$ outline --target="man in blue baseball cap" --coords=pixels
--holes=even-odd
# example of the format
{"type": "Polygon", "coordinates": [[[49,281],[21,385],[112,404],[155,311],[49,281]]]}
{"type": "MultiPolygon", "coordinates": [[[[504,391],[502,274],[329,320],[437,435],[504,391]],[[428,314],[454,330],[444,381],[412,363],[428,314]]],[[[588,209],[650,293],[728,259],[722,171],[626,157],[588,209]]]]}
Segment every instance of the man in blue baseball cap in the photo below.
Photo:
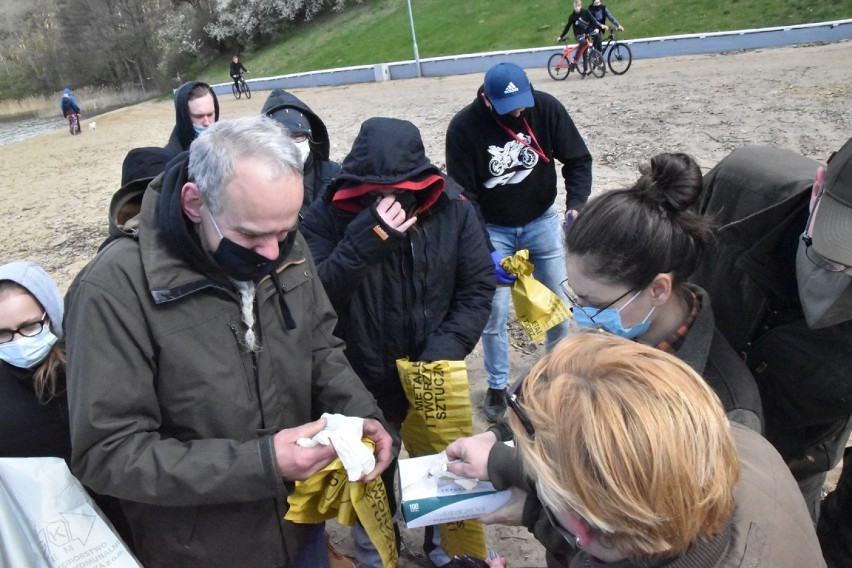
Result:
{"type": "MultiPolygon", "coordinates": [[[[464,193],[476,206],[489,237],[498,288],[493,300],[491,314],[482,336],[485,366],[488,374],[488,388],[484,405],[485,416],[490,421],[497,421],[505,410],[509,367],[507,326],[510,296],[508,287],[515,279],[501,268],[500,260],[526,248],[535,269],[533,276],[565,300],[560,284],[566,278],[560,217],[555,204],[557,193],[556,160],[561,163],[566,195],[566,219],[570,221],[590,196],[592,176],[592,158],[583,139],[563,105],[553,96],[534,89],[523,69],[513,63],[503,62],[489,68],[474,101],[459,112],[451,121],[446,136],[446,161],[448,174],[464,188],[464,193]]],[[[546,332],[548,350],[568,331],[567,321],[546,332]]]]}

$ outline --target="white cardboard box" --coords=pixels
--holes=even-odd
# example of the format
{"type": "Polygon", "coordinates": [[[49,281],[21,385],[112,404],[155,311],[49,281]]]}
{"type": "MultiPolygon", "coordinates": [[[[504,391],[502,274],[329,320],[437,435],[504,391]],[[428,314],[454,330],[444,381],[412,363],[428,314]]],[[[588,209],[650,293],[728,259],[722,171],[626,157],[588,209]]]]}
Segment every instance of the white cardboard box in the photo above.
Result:
{"type": "Polygon", "coordinates": [[[430,467],[439,455],[432,455],[399,460],[399,482],[402,513],[408,528],[414,528],[475,518],[496,511],[509,501],[511,494],[509,490],[497,491],[490,482],[478,481],[472,489],[466,489],[452,480],[428,475],[430,467]]]}

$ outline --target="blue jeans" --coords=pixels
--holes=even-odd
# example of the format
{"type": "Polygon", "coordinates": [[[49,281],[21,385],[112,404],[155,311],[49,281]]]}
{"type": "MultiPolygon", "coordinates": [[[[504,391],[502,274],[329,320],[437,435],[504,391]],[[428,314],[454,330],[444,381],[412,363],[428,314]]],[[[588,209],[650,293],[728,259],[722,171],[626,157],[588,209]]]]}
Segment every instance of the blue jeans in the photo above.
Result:
{"type": "MultiPolygon", "coordinates": [[[[533,277],[548,287],[568,304],[559,284],[566,278],[563,238],[559,216],[555,206],[551,206],[545,213],[528,224],[517,227],[502,226],[489,224],[487,228],[492,245],[503,256],[512,256],[518,250],[527,249],[534,268],[533,277]]],[[[482,334],[485,367],[488,374],[488,387],[494,389],[502,389],[507,387],[509,371],[508,338],[508,320],[510,297],[510,287],[498,286],[492,302],[491,314],[482,334]]],[[[567,334],[570,323],[566,320],[546,332],[546,345],[548,351],[567,334]]]]}
{"type": "Polygon", "coordinates": [[[321,522],[313,525],[306,538],[303,548],[300,551],[297,558],[290,564],[288,568],[329,568],[329,555],[325,537],[325,523],[321,522]]]}

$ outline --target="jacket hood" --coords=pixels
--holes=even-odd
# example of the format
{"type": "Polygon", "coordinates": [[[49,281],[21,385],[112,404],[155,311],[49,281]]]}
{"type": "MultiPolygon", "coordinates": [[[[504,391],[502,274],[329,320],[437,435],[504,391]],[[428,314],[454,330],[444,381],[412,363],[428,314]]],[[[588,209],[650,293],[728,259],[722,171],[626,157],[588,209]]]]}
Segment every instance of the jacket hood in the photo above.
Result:
{"type": "Polygon", "coordinates": [[[228,281],[221,270],[204,250],[194,226],[184,214],[181,204],[181,189],[188,180],[189,153],[186,153],[183,158],[170,165],[162,177],[157,179],[161,183],[152,183],[149,188],[158,194],[156,198],[156,207],[153,223],[171,254],[194,267],[198,271],[223,282],[228,281]]]}
{"type": "MultiPolygon", "coordinates": [[[[210,87],[207,83],[196,81],[189,81],[180,86],[175,92],[174,100],[176,115],[176,121],[173,136],[176,134],[183,150],[187,150],[192,142],[197,136],[193,127],[188,108],[188,99],[190,91],[195,87],[199,85],[210,87]]],[[[219,103],[216,95],[211,89],[210,91],[213,97],[215,113],[215,121],[219,121],[219,103]]]]}
{"type": "Polygon", "coordinates": [[[313,112],[307,104],[291,93],[282,89],[273,89],[263,106],[261,113],[265,115],[270,116],[277,111],[287,108],[296,109],[307,117],[311,127],[311,148],[319,160],[325,161],[329,160],[330,152],[330,141],[326,125],[320,117],[313,112]]]}
{"type": "Polygon", "coordinates": [[[385,185],[421,177],[424,173],[440,174],[440,169],[427,159],[419,129],[409,121],[382,117],[373,117],[363,123],[348,155],[344,158],[340,172],[331,185],[329,193],[336,192],[340,187],[371,183],[385,185]]]}
{"type": "Polygon", "coordinates": [[[360,210],[364,206],[353,208],[353,201],[378,186],[393,185],[412,192],[416,196],[418,212],[426,210],[444,193],[446,183],[438,167],[431,163],[426,155],[419,129],[411,122],[394,118],[376,117],[367,120],[363,123],[350,151],[343,161],[340,172],[329,187],[325,198],[336,203],[339,208],[350,211],[360,210]]]}
{"type": "Polygon", "coordinates": [[[63,320],[64,312],[63,297],[55,283],[43,268],[33,262],[20,260],[0,266],[0,281],[9,280],[16,283],[28,291],[41,305],[44,309],[50,322],[53,333],[60,339],[63,335],[63,320]]]}

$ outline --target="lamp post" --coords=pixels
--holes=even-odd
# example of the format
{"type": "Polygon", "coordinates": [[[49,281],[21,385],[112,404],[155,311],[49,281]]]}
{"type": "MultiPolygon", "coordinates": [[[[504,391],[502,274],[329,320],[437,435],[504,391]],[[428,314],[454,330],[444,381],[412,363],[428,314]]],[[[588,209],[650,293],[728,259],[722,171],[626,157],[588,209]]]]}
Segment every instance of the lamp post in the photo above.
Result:
{"type": "Polygon", "coordinates": [[[407,4],[409,13],[411,29],[413,45],[414,55],[417,77],[422,77],[421,71],[418,48],[416,38],[414,23],[413,14],[411,6],[411,0],[407,0],[407,4]]]}

